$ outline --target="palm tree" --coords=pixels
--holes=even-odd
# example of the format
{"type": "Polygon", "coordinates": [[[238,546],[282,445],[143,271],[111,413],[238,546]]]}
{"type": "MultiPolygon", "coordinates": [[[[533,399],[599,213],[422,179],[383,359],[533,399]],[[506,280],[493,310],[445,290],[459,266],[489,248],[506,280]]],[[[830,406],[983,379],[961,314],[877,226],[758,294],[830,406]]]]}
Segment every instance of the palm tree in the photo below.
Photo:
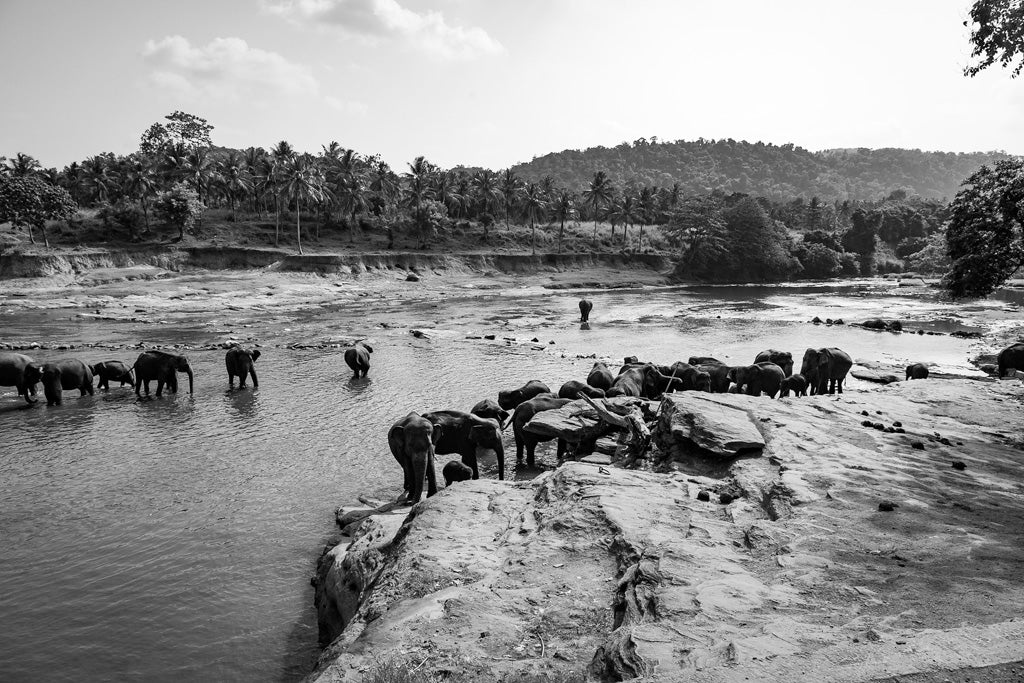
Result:
{"type": "Polygon", "coordinates": [[[554,218],[560,221],[560,225],[558,239],[558,252],[560,255],[562,248],[562,241],[565,221],[575,215],[575,197],[573,193],[563,189],[557,195],[552,205],[552,214],[554,218]]]}
{"type": "Polygon", "coordinates": [[[253,209],[257,217],[261,217],[261,192],[266,186],[266,177],[269,166],[267,154],[264,149],[251,146],[244,151],[243,160],[245,170],[251,182],[249,189],[252,196],[253,209]]]}
{"type": "Polygon", "coordinates": [[[200,202],[203,202],[203,189],[208,187],[211,181],[215,179],[216,171],[208,148],[202,147],[196,147],[185,156],[185,169],[188,179],[195,189],[200,202]]]}
{"type": "Polygon", "coordinates": [[[413,208],[413,217],[421,234],[421,244],[425,244],[425,234],[424,217],[421,211],[422,202],[432,197],[431,184],[431,177],[435,170],[434,166],[422,156],[417,156],[409,166],[409,173],[404,175],[406,196],[406,204],[413,208]]]}
{"type": "Polygon", "coordinates": [[[116,184],[116,179],[108,160],[104,155],[97,155],[84,160],[82,167],[83,176],[86,184],[92,190],[93,201],[106,202],[110,192],[116,184]]]}
{"type": "Polygon", "coordinates": [[[594,217],[594,238],[595,244],[597,237],[597,227],[600,209],[605,206],[611,201],[614,191],[612,184],[604,171],[597,171],[592,179],[588,188],[583,192],[584,204],[589,205],[594,217]]]}
{"type": "Polygon", "coordinates": [[[370,179],[369,188],[378,202],[382,212],[386,215],[393,204],[399,189],[398,179],[387,163],[378,159],[370,167],[370,179]]]}
{"type": "Polygon", "coordinates": [[[613,223],[613,232],[615,222],[621,222],[623,225],[623,245],[627,243],[629,225],[635,220],[636,212],[636,200],[629,192],[625,192],[622,197],[615,200],[609,208],[609,216],[613,223]]]}
{"type": "Polygon", "coordinates": [[[523,194],[523,206],[524,212],[530,222],[531,232],[531,244],[532,254],[536,255],[535,242],[535,225],[537,218],[543,215],[547,204],[539,185],[531,182],[526,187],[523,194]]]}
{"type": "Polygon", "coordinates": [[[507,169],[500,175],[500,190],[503,201],[505,216],[506,230],[510,230],[509,221],[510,209],[515,206],[522,197],[523,189],[523,182],[511,169],[507,169]]]}
{"type": "Polygon", "coordinates": [[[637,214],[640,220],[640,231],[638,240],[637,251],[642,251],[642,247],[643,229],[646,222],[653,222],[654,214],[657,208],[657,193],[655,189],[645,185],[641,190],[637,200],[637,214]]]}
{"type": "Polygon", "coordinates": [[[270,155],[271,163],[267,179],[274,197],[276,217],[275,224],[275,246],[279,246],[282,185],[286,166],[295,156],[294,150],[288,142],[282,140],[271,150],[270,155]]]}
{"type": "Polygon", "coordinates": [[[38,174],[42,169],[41,164],[32,156],[22,153],[17,153],[14,158],[6,160],[6,167],[9,174],[18,177],[23,177],[38,174]]]}
{"type": "Polygon", "coordinates": [[[296,203],[296,230],[298,250],[299,254],[303,254],[301,242],[301,208],[302,200],[319,201],[322,195],[324,181],[319,169],[313,164],[307,155],[292,156],[282,170],[283,189],[286,196],[296,203]]]}
{"type": "Polygon", "coordinates": [[[359,212],[367,210],[369,206],[366,195],[365,184],[361,173],[349,173],[344,176],[338,185],[336,190],[340,207],[344,211],[349,214],[350,243],[354,243],[354,234],[357,223],[356,217],[359,212]]]}
{"type": "MultiPolygon", "coordinates": [[[[498,187],[496,175],[487,168],[474,174],[472,182],[475,198],[478,205],[478,213],[493,213],[493,208],[504,195],[498,187]]],[[[484,222],[484,240],[488,240],[488,232],[487,223],[484,222]]]]}
{"type": "MultiPolygon", "coordinates": [[[[157,176],[154,166],[149,158],[134,153],[128,162],[124,182],[124,191],[130,196],[137,198],[143,210],[146,232],[150,230],[148,214],[148,197],[155,195],[158,188],[157,176]]],[[[134,229],[130,228],[130,240],[135,238],[134,229]]]]}
{"type": "Polygon", "coordinates": [[[229,202],[231,220],[235,220],[235,198],[244,195],[249,192],[253,184],[245,167],[244,161],[237,151],[231,151],[225,160],[220,165],[218,176],[221,187],[229,202]]]}

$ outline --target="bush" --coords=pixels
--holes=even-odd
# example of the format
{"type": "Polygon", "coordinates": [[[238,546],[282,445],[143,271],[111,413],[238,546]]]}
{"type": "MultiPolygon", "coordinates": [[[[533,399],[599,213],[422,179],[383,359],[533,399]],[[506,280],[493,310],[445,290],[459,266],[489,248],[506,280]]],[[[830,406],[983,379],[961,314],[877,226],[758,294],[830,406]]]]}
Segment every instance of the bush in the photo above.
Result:
{"type": "Polygon", "coordinates": [[[839,255],[840,265],[840,275],[844,277],[857,277],[860,273],[860,267],[856,254],[845,252],[839,255]]]}
{"type": "Polygon", "coordinates": [[[917,237],[908,237],[897,244],[895,251],[896,256],[902,259],[916,253],[925,247],[928,243],[927,238],[917,237]]]}
{"type": "Polygon", "coordinates": [[[362,675],[362,683],[432,683],[433,679],[424,672],[416,669],[416,664],[409,660],[392,657],[377,662],[375,666],[362,675]]]}
{"type": "Polygon", "coordinates": [[[874,269],[877,274],[900,273],[903,271],[903,264],[900,260],[884,255],[876,254],[874,260],[874,269]]]}
{"type": "Polygon", "coordinates": [[[806,246],[798,256],[804,270],[803,277],[818,279],[835,277],[840,273],[842,268],[840,258],[840,254],[820,243],[813,243],[806,246]]]}

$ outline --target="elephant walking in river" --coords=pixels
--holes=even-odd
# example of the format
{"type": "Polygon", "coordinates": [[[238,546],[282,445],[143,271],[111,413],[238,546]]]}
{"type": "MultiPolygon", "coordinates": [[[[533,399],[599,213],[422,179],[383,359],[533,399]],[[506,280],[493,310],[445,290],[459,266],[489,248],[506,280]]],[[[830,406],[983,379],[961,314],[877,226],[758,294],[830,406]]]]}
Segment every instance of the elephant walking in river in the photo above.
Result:
{"type": "Polygon", "coordinates": [[[593,307],[593,303],[585,299],[581,299],[579,302],[580,316],[581,314],[580,322],[585,323],[589,321],[589,315],[593,307]]]}
{"type": "Polygon", "coordinates": [[[262,353],[258,350],[247,350],[238,346],[234,346],[227,351],[225,358],[226,367],[229,377],[229,387],[233,387],[235,377],[239,377],[239,389],[245,388],[247,376],[251,376],[254,389],[258,387],[258,379],[255,369],[255,363],[262,353]]]}
{"type": "Polygon", "coordinates": [[[135,393],[140,396],[140,390],[144,385],[146,394],[149,395],[149,383],[153,380],[157,380],[156,396],[161,396],[165,383],[173,394],[177,391],[177,380],[176,373],[180,371],[187,374],[189,382],[189,393],[193,394],[193,385],[194,375],[186,356],[156,350],[143,352],[139,355],[133,368],[136,374],[135,393]]]}
{"type": "Polygon", "coordinates": [[[37,399],[31,397],[36,394],[36,387],[42,376],[42,365],[34,362],[32,358],[22,354],[11,352],[0,352],[0,386],[11,386],[15,387],[19,396],[23,396],[28,404],[35,403],[37,399]]]}
{"type": "Polygon", "coordinates": [[[1009,369],[1024,370],[1024,342],[1018,342],[1002,350],[997,357],[998,377],[1001,378],[1008,374],[1009,369]]]}
{"type": "Polygon", "coordinates": [[[353,378],[364,377],[366,376],[370,367],[370,356],[373,352],[372,347],[364,342],[356,342],[352,348],[346,350],[344,356],[345,362],[353,371],[353,378]]]}
{"type": "Polygon", "coordinates": [[[93,364],[90,368],[93,373],[94,377],[98,380],[97,387],[102,390],[109,390],[109,381],[119,382],[122,387],[126,384],[134,387],[135,380],[133,372],[127,365],[120,361],[114,360],[93,364]]]}
{"type": "Polygon", "coordinates": [[[63,390],[79,389],[81,396],[94,394],[93,381],[93,373],[89,366],[77,359],[67,359],[48,363],[42,365],[42,376],[41,380],[48,405],[60,405],[62,401],[62,394],[63,390]]]}

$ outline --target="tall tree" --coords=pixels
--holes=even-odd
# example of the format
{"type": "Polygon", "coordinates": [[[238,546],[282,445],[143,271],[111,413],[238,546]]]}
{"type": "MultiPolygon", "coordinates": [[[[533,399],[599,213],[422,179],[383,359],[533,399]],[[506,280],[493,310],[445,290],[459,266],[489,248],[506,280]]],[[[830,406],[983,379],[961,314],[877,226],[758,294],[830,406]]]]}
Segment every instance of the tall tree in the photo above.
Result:
{"type": "Polygon", "coordinates": [[[35,243],[32,227],[37,227],[41,230],[45,246],[49,248],[48,238],[45,229],[46,222],[50,220],[69,220],[79,208],[67,191],[44,180],[33,174],[27,175],[0,175],[0,223],[10,222],[15,228],[24,226],[28,228],[30,242],[35,243]]]}
{"type": "Polygon", "coordinates": [[[306,154],[294,156],[284,165],[282,179],[282,188],[287,198],[296,203],[296,228],[297,244],[299,255],[303,254],[301,238],[301,212],[303,199],[310,202],[319,201],[322,195],[323,187],[323,180],[318,169],[306,154]]]}
{"type": "Polygon", "coordinates": [[[275,246],[279,246],[280,234],[281,202],[283,194],[284,180],[287,166],[295,156],[295,151],[287,141],[281,140],[270,151],[271,166],[269,170],[269,184],[275,201],[275,246]]]}
{"type": "Polygon", "coordinates": [[[180,111],[176,111],[164,117],[167,123],[158,122],[151,125],[143,134],[140,141],[140,152],[149,156],[160,155],[170,146],[179,145],[190,151],[199,148],[207,148],[212,145],[210,135],[214,127],[206,120],[198,116],[180,111]]]}
{"type": "Polygon", "coordinates": [[[561,254],[565,221],[576,215],[575,202],[575,196],[567,190],[562,189],[557,195],[552,205],[552,214],[555,219],[560,221],[558,240],[558,253],[561,254]]]}
{"type": "Polygon", "coordinates": [[[158,217],[168,224],[178,228],[178,241],[183,240],[185,231],[191,229],[206,208],[198,199],[197,193],[185,182],[178,182],[169,190],[160,194],[154,203],[154,209],[158,217]]]}
{"type": "MultiPolygon", "coordinates": [[[[474,174],[472,183],[479,217],[482,213],[492,214],[496,205],[505,199],[498,183],[498,179],[492,171],[485,169],[474,174]]],[[[491,221],[485,219],[481,221],[484,226],[484,240],[488,240],[488,227],[491,221]]]]}
{"type": "Polygon", "coordinates": [[[506,231],[510,229],[509,222],[510,213],[520,200],[524,190],[524,183],[515,173],[512,169],[507,169],[500,173],[499,190],[500,188],[505,215],[506,231]]]}
{"type": "MultiPolygon", "coordinates": [[[[132,154],[126,170],[124,185],[125,192],[131,197],[139,202],[143,212],[146,231],[150,230],[148,200],[155,195],[159,187],[154,167],[150,159],[138,154],[132,154]]],[[[135,240],[134,224],[129,222],[129,238],[135,240]]]]}
{"type": "Polygon", "coordinates": [[[216,176],[220,186],[229,203],[231,220],[235,220],[235,202],[240,197],[244,197],[252,188],[253,184],[252,179],[247,170],[243,156],[233,149],[219,165],[216,176]]]}
{"type": "Polygon", "coordinates": [[[36,175],[42,171],[42,166],[35,158],[27,154],[17,153],[14,158],[6,160],[6,166],[9,173],[15,176],[23,176],[36,175]]]}
{"type": "Polygon", "coordinates": [[[637,251],[641,253],[642,249],[643,231],[645,224],[654,222],[654,218],[657,208],[657,192],[654,187],[644,186],[641,190],[637,198],[637,217],[640,222],[640,229],[637,246],[637,251]]]}
{"type": "Polygon", "coordinates": [[[614,193],[614,189],[609,178],[604,171],[596,171],[588,187],[583,193],[584,203],[590,207],[594,218],[594,238],[596,243],[598,219],[602,208],[608,205],[612,198],[614,193]]]}
{"type": "Polygon", "coordinates": [[[537,219],[543,216],[547,205],[542,189],[538,184],[532,182],[527,184],[524,190],[522,203],[524,212],[530,223],[531,233],[531,246],[532,254],[536,255],[535,240],[535,227],[537,219]]]}
{"type": "Polygon", "coordinates": [[[1024,159],[999,161],[992,167],[984,166],[966,180],[951,204],[952,213],[946,235],[947,252],[952,262],[951,268],[944,281],[945,288],[955,297],[986,296],[1000,286],[1024,265],[1024,159]]]}
{"type": "Polygon", "coordinates": [[[970,22],[964,22],[965,27],[973,23],[969,42],[973,45],[972,57],[980,59],[977,63],[967,66],[964,70],[965,75],[973,77],[998,61],[999,65],[1004,68],[1012,67],[1011,78],[1018,76],[1024,68],[1024,4],[1019,0],[976,0],[970,11],[970,22]]]}

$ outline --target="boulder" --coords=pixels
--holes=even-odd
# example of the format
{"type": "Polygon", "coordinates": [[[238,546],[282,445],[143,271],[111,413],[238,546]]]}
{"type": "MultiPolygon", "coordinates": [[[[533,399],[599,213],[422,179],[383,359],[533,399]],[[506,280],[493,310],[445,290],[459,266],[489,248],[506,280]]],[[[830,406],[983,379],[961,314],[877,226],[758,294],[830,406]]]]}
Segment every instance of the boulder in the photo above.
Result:
{"type": "MultiPolygon", "coordinates": [[[[536,414],[523,428],[527,431],[551,438],[560,438],[570,443],[579,443],[586,440],[596,439],[606,431],[607,425],[599,419],[596,411],[582,399],[573,401],[558,409],[544,411],[536,414]]],[[[636,397],[623,396],[599,400],[613,413],[624,414],[634,406],[640,406],[642,411],[645,405],[649,407],[650,412],[654,412],[655,402],[636,397]]]]}
{"type": "Polygon", "coordinates": [[[669,451],[675,446],[691,447],[696,446],[704,450],[721,456],[732,457],[744,451],[764,449],[765,442],[747,405],[750,397],[738,395],[708,394],[701,392],[682,392],[665,396],[662,401],[654,439],[663,450],[669,451]]]}
{"type": "Polygon", "coordinates": [[[850,375],[858,379],[883,384],[889,384],[899,381],[899,377],[894,374],[875,369],[859,367],[850,371],[850,375]]]}

